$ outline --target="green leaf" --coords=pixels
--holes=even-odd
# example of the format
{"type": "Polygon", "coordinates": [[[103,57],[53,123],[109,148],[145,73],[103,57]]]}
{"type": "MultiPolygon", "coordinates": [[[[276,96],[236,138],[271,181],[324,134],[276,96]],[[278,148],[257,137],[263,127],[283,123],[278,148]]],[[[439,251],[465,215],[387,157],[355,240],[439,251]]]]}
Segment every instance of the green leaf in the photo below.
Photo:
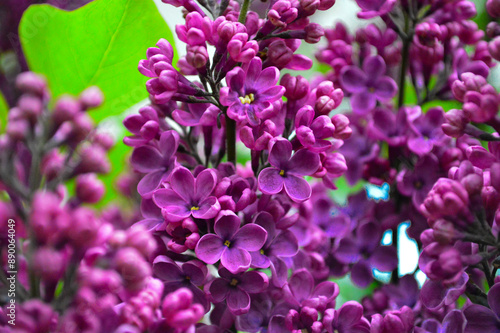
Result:
{"type": "Polygon", "coordinates": [[[94,120],[100,120],[110,115],[118,114],[147,97],[145,86],[146,78],[137,71],[138,61],[145,58],[147,48],[154,46],[160,38],[165,38],[174,46],[172,33],[158,11],[156,6],[152,0],[96,0],[74,11],[69,12],[47,5],[33,5],[24,13],[19,30],[21,44],[31,70],[43,74],[47,78],[53,96],[57,97],[65,93],[76,95],[89,86],[95,85],[101,88],[106,98],[104,105],[92,113],[94,120]]]}
{"type": "Polygon", "coordinates": [[[367,288],[360,288],[354,285],[348,275],[344,276],[344,277],[336,279],[330,279],[330,281],[337,283],[339,287],[340,293],[336,299],[336,308],[338,308],[343,304],[348,301],[354,300],[360,303],[363,297],[371,295],[376,288],[380,286],[380,283],[376,281],[372,282],[367,288]]]}
{"type": "Polygon", "coordinates": [[[2,93],[0,93],[0,132],[4,132],[3,131],[5,128],[7,121],[8,114],[9,108],[7,103],[2,93]]]}

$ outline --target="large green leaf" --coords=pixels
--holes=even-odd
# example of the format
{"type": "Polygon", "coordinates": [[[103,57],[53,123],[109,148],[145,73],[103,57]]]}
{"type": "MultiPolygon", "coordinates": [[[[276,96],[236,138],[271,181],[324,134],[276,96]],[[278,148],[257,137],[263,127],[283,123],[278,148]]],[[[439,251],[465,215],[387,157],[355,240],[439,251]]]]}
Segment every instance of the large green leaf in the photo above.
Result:
{"type": "Polygon", "coordinates": [[[160,38],[165,38],[173,44],[173,36],[152,0],[96,0],[70,13],[48,5],[31,5],[23,16],[19,30],[21,43],[31,70],[46,75],[54,97],[67,93],[76,95],[89,86],[98,85],[104,93],[106,101],[100,109],[91,113],[95,120],[100,120],[110,115],[117,114],[147,97],[145,86],[146,78],[137,71],[138,60],[145,58],[147,48],[155,45],[160,38]]]}

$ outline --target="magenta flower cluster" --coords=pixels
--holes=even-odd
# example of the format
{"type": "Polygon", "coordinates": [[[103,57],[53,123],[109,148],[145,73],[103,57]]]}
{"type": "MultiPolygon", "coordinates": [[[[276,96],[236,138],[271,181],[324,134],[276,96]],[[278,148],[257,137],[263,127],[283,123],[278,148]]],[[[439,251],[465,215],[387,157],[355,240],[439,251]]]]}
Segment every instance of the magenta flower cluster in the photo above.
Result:
{"type": "MultiPolygon", "coordinates": [[[[472,20],[478,11],[470,0],[357,0],[359,18],[378,20],[352,33],[340,23],[330,30],[312,22],[311,15],[334,7],[335,0],[280,0],[261,3],[226,1],[162,0],[167,4],[183,8],[185,22],[175,28],[178,39],[185,44],[186,55],[174,64],[174,48],[164,39],[148,49],[138,68],[145,77],[151,103],[123,120],[130,135],[123,140],[131,149],[131,171],[120,178],[116,187],[125,195],[131,211],[113,206],[95,208],[106,190],[97,175],[110,171],[106,153],[114,142],[95,129],[86,111],[104,102],[99,89],[89,88],[76,97],[63,97],[51,103],[45,80],[29,71],[18,76],[15,84],[21,95],[10,113],[5,133],[0,136],[0,217],[17,221],[18,277],[17,326],[9,326],[9,307],[0,307],[0,332],[177,333],[247,332],[370,333],[451,333],[500,332],[500,97],[490,76],[500,57],[500,0],[487,0],[486,11],[490,20],[485,32],[472,20]],[[400,225],[411,222],[407,232],[419,249],[418,268],[406,275],[400,274],[400,225]],[[315,45],[325,36],[315,55],[324,70],[310,79],[288,72],[311,69],[313,60],[297,52],[302,41],[315,45]],[[344,276],[355,287],[371,291],[366,297],[349,301],[346,284],[336,284],[344,276]],[[351,185],[344,203],[330,196],[346,190],[351,185]],[[387,193],[376,197],[367,189],[375,187],[387,193]]],[[[0,224],[1,287],[6,288],[8,229],[0,224]]]]}

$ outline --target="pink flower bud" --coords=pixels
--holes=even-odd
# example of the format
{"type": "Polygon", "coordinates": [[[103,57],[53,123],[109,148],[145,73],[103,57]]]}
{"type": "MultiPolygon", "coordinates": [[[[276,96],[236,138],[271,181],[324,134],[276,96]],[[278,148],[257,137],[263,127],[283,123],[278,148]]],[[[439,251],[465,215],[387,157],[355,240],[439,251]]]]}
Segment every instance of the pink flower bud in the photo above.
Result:
{"type": "Polygon", "coordinates": [[[66,264],[64,255],[60,252],[54,249],[46,247],[42,247],[37,249],[32,260],[34,272],[44,281],[54,283],[63,277],[64,272],[66,264]]]}
{"type": "Polygon", "coordinates": [[[75,188],[77,198],[82,202],[87,203],[95,203],[99,201],[103,197],[105,190],[104,185],[102,181],[98,179],[96,175],[91,173],[79,175],[76,179],[76,190],[75,188]]]}
{"type": "Polygon", "coordinates": [[[286,90],[284,95],[287,99],[292,100],[298,100],[304,98],[308,94],[309,90],[309,84],[308,80],[301,76],[300,75],[295,77],[287,73],[281,78],[280,85],[284,86],[286,90]]]}
{"type": "Polygon", "coordinates": [[[72,121],[78,113],[81,112],[81,108],[80,103],[73,98],[69,96],[64,96],[59,98],[56,103],[54,109],[52,113],[52,118],[56,125],[59,125],[66,121],[72,121]]]}
{"type": "Polygon", "coordinates": [[[488,49],[490,53],[491,56],[498,61],[500,61],[500,37],[495,37],[494,39],[490,41],[488,45],[488,49]]]}
{"type": "Polygon", "coordinates": [[[18,75],[16,79],[16,87],[23,92],[35,94],[42,98],[48,94],[47,89],[47,85],[46,81],[43,77],[32,72],[25,72],[18,75]]]}
{"type": "Polygon", "coordinates": [[[186,48],[187,50],[186,61],[192,66],[196,68],[201,68],[205,66],[209,58],[209,56],[206,47],[197,45],[195,46],[189,46],[189,44],[186,48]]]}
{"type": "Polygon", "coordinates": [[[81,104],[83,109],[87,109],[96,108],[100,106],[104,101],[104,96],[101,90],[96,86],[91,86],[83,91],[80,95],[79,100],[81,104]]]}

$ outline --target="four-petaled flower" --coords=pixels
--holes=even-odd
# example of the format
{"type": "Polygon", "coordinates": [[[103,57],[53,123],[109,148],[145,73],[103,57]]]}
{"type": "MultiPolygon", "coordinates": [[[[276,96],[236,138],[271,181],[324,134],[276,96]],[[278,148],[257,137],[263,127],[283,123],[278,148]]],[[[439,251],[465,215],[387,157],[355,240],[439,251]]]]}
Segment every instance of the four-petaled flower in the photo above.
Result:
{"type": "Polygon", "coordinates": [[[263,246],[267,238],[267,232],[261,226],[254,224],[247,224],[240,228],[241,220],[231,211],[222,211],[219,216],[214,225],[215,234],[206,234],[201,238],[196,247],[195,252],[198,258],[209,264],[214,264],[220,259],[223,266],[234,274],[245,271],[250,267],[251,259],[250,251],[257,251],[263,246]]]}
{"type": "Polygon", "coordinates": [[[132,164],[135,169],[140,172],[146,173],[139,183],[137,189],[140,195],[147,198],[151,196],[153,191],[157,189],[161,183],[167,179],[170,175],[175,166],[176,162],[175,154],[178,148],[179,142],[179,136],[176,132],[171,130],[163,133],[160,138],[158,147],[148,146],[143,146],[136,148],[132,154],[131,161],[132,164]]]}
{"type": "Polygon", "coordinates": [[[215,302],[221,302],[225,300],[230,311],[237,316],[249,312],[251,300],[249,294],[250,293],[258,293],[264,291],[268,286],[268,277],[263,272],[255,271],[250,271],[237,274],[233,274],[225,268],[221,268],[219,271],[220,278],[213,280],[208,289],[212,298],[215,302]]]}
{"type": "Polygon", "coordinates": [[[364,115],[371,111],[375,108],[377,101],[386,101],[394,97],[398,89],[394,80],[385,74],[386,70],[386,65],[382,56],[370,56],[364,60],[362,69],[355,66],[348,66],[343,69],[340,78],[343,88],[351,94],[351,105],[354,112],[359,114],[364,115]]]}
{"type": "Polygon", "coordinates": [[[154,192],[153,199],[157,205],[161,208],[167,221],[179,221],[190,216],[199,219],[207,219],[214,218],[220,210],[220,205],[217,199],[211,194],[216,185],[217,177],[214,171],[210,169],[202,170],[195,179],[191,172],[182,166],[173,171],[170,180],[170,188],[160,189],[154,192]]]}
{"type": "Polygon", "coordinates": [[[279,70],[275,67],[268,67],[262,70],[262,61],[258,58],[253,58],[244,69],[237,67],[229,72],[226,77],[227,87],[223,87],[220,92],[220,100],[221,104],[228,107],[227,114],[230,118],[242,123],[248,123],[253,126],[257,126],[264,119],[270,118],[274,112],[274,107],[272,103],[280,99],[285,92],[285,88],[276,84],[279,78],[279,70]]]}
{"type": "Polygon", "coordinates": [[[302,178],[304,176],[313,174],[319,167],[320,162],[319,155],[306,149],[297,150],[292,157],[292,145],[287,139],[277,139],[271,147],[268,160],[272,167],[267,168],[261,171],[258,178],[258,184],[261,191],[266,194],[277,194],[284,188],[289,197],[296,202],[302,202],[310,198],[311,194],[311,188],[307,181],[302,178]]]}

